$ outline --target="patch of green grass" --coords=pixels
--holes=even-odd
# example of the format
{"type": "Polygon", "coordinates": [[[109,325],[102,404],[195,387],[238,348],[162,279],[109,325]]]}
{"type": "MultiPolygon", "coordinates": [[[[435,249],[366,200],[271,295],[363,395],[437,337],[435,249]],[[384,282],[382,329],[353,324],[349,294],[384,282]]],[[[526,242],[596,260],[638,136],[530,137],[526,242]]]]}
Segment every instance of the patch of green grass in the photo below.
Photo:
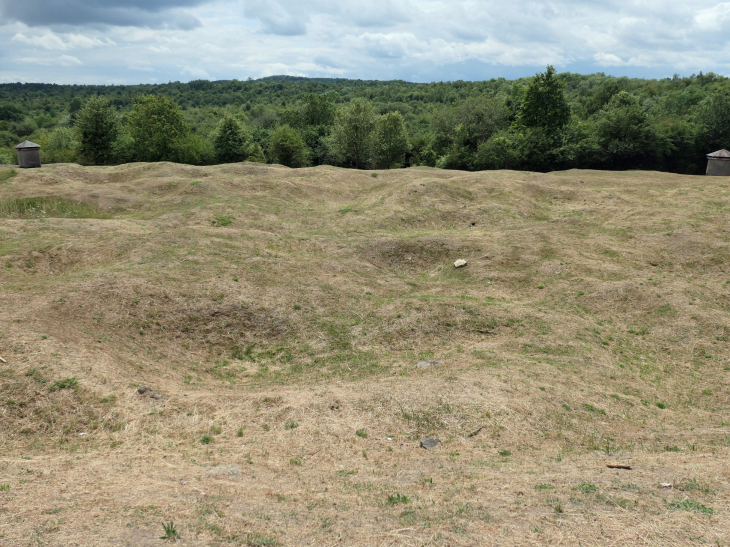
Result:
{"type": "Polygon", "coordinates": [[[0,200],[0,217],[11,218],[72,218],[79,219],[83,218],[102,219],[112,218],[107,214],[103,213],[95,206],[65,198],[51,197],[29,197],[27,198],[11,198],[0,200]]]}
{"type": "Polygon", "coordinates": [[[211,435],[205,434],[207,435],[203,435],[200,439],[200,442],[203,444],[209,444],[213,441],[213,437],[211,435]]]}
{"type": "Polygon", "coordinates": [[[679,312],[669,304],[663,304],[656,308],[655,313],[662,317],[669,317],[674,316],[679,312]]]}
{"type": "Polygon", "coordinates": [[[170,522],[166,524],[163,521],[162,525],[165,534],[158,539],[169,540],[175,541],[180,538],[180,534],[177,530],[172,520],[170,522]]]}
{"type": "MultiPolygon", "coordinates": [[[[35,368],[33,368],[28,371],[24,375],[31,378],[35,381],[40,384],[47,382],[47,378],[43,377],[40,370],[35,368]]],[[[40,368],[45,368],[44,366],[40,368]]]]}
{"type": "Polygon", "coordinates": [[[593,412],[604,415],[607,413],[602,409],[599,409],[590,404],[586,403],[582,404],[583,408],[591,412],[593,412]]]}
{"type": "Polygon", "coordinates": [[[193,181],[189,184],[192,186],[194,186],[202,184],[202,181],[193,181]]]}
{"type": "Polygon", "coordinates": [[[658,408],[662,409],[666,409],[666,404],[662,402],[656,402],[655,404],[658,408]]]}
{"type": "Polygon", "coordinates": [[[639,329],[630,329],[627,331],[631,334],[638,335],[645,335],[649,333],[648,329],[644,327],[643,327],[639,329]]]}
{"type": "Polygon", "coordinates": [[[0,491],[6,491],[11,489],[11,486],[8,484],[0,484],[0,491]]]}
{"type": "Polygon", "coordinates": [[[291,465],[301,466],[303,461],[298,458],[293,458],[289,460],[291,465]]]}
{"type": "Polygon", "coordinates": [[[10,169],[8,170],[4,170],[0,171],[0,184],[6,182],[17,174],[15,169],[10,169]]]}
{"type": "Polygon", "coordinates": [[[511,451],[509,450],[502,450],[498,452],[499,455],[503,457],[508,457],[512,455],[511,451]]]}
{"type": "Polygon", "coordinates": [[[675,510],[691,511],[704,514],[710,515],[714,515],[714,509],[710,507],[704,505],[698,502],[686,499],[681,500],[675,500],[667,503],[667,507],[670,509],[675,510]]]}
{"type": "Polygon", "coordinates": [[[536,484],[534,487],[535,490],[552,490],[556,489],[555,485],[549,484],[536,484]]]}
{"type": "Polygon", "coordinates": [[[365,429],[360,429],[356,431],[356,435],[359,437],[363,438],[367,438],[368,435],[365,429]]]}
{"type": "Polygon", "coordinates": [[[284,425],[286,430],[291,430],[296,428],[300,426],[299,425],[297,422],[293,421],[292,421],[284,425]]]}
{"type": "Polygon", "coordinates": [[[224,215],[216,214],[211,222],[214,227],[223,227],[232,224],[234,217],[228,215],[224,215]]]}
{"type": "Polygon", "coordinates": [[[709,486],[705,484],[699,482],[696,478],[692,478],[681,482],[675,485],[675,488],[682,491],[695,491],[699,492],[703,494],[710,494],[711,490],[709,486]]]}
{"type": "Polygon", "coordinates": [[[341,214],[345,214],[354,210],[353,209],[352,207],[346,207],[339,210],[340,215],[341,214]]]}
{"type": "Polygon", "coordinates": [[[244,430],[241,426],[237,431],[236,435],[238,436],[236,437],[243,437],[244,430]]]}
{"type": "Polygon", "coordinates": [[[402,504],[409,503],[411,500],[406,496],[402,494],[398,493],[393,495],[389,495],[387,499],[387,503],[391,505],[402,504]]]}
{"type": "Polygon", "coordinates": [[[592,483],[582,482],[577,486],[577,490],[585,494],[592,493],[596,492],[598,489],[598,487],[592,483]]]}
{"type": "Polygon", "coordinates": [[[62,380],[57,381],[49,387],[49,390],[53,392],[58,391],[62,389],[71,389],[77,387],[79,381],[74,377],[69,377],[71,378],[66,378],[62,380]]]}
{"type": "Polygon", "coordinates": [[[358,473],[357,471],[351,470],[341,470],[337,472],[337,475],[342,477],[346,477],[349,475],[354,475],[358,473]]]}

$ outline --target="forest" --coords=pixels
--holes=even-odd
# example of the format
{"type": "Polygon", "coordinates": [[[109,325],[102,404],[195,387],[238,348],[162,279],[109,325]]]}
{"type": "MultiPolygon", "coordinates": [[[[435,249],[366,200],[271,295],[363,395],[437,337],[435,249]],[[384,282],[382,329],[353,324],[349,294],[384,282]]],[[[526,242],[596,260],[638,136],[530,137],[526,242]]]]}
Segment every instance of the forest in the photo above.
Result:
{"type": "Polygon", "coordinates": [[[711,73],[655,80],[591,74],[558,73],[550,66],[530,79],[420,83],[275,76],[254,80],[172,82],[158,85],[69,85],[18,83],[0,84],[0,164],[16,163],[14,145],[26,139],[39,143],[44,163],[74,162],[89,165],[118,164],[137,161],[170,161],[198,165],[246,161],[277,163],[292,167],[325,164],[362,169],[387,169],[420,165],[461,170],[513,169],[545,172],[573,168],[621,170],[642,169],[692,174],[704,173],[707,153],[730,146],[730,79],[711,73]]]}

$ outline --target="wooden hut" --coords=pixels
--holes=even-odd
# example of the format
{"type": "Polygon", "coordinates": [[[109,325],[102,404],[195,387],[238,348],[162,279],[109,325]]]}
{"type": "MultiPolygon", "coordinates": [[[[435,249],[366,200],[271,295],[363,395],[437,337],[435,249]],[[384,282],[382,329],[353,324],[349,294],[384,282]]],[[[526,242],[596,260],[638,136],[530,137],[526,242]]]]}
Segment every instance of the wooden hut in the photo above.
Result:
{"type": "Polygon", "coordinates": [[[20,168],[32,168],[41,167],[40,149],[40,145],[27,140],[15,146],[18,157],[18,164],[20,168]]]}
{"type": "Polygon", "coordinates": [[[706,175],[713,176],[730,176],[730,151],[723,149],[706,155],[708,160],[707,166],[706,175]]]}

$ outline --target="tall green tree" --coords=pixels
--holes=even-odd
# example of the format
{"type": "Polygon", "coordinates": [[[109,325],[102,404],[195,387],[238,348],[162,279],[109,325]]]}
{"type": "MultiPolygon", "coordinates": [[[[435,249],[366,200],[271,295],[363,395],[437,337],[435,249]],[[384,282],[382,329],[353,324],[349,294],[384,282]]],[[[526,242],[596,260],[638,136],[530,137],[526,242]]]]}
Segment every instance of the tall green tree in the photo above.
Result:
{"type": "Polygon", "coordinates": [[[173,100],[161,95],[147,95],[138,97],[132,110],[127,119],[127,123],[131,137],[134,139],[134,153],[137,160],[150,162],[163,161],[175,161],[176,151],[175,143],[179,140],[185,138],[190,132],[190,128],[184,119],[179,107],[173,100]]]}
{"type": "Polygon", "coordinates": [[[375,113],[370,102],[365,99],[357,98],[339,109],[335,116],[333,128],[328,142],[331,158],[338,164],[353,167],[357,169],[365,168],[370,164],[372,153],[372,133],[375,127],[376,119],[375,113]]]}
{"type": "Polygon", "coordinates": [[[112,161],[115,142],[120,134],[121,124],[118,116],[106,97],[95,96],[88,99],[83,108],[78,112],[75,125],[79,143],[79,153],[83,162],[94,165],[103,165],[112,161]]]}
{"type": "Polygon", "coordinates": [[[554,134],[563,128],[568,122],[570,118],[570,110],[564,92],[566,84],[557,78],[555,68],[549,65],[545,72],[536,74],[526,89],[518,115],[517,124],[529,128],[540,128],[549,134],[554,134]]]}
{"type": "Polygon", "coordinates": [[[699,127],[699,139],[705,154],[724,148],[730,148],[730,87],[721,87],[711,94],[699,105],[694,120],[699,127]]]}
{"type": "Polygon", "coordinates": [[[310,153],[309,149],[299,133],[294,129],[285,124],[274,129],[271,133],[269,139],[269,155],[272,162],[296,168],[310,165],[310,153]]]}
{"type": "Polygon", "coordinates": [[[217,160],[221,163],[230,163],[244,161],[248,156],[248,147],[250,139],[250,135],[244,130],[236,119],[229,115],[226,115],[218,126],[214,140],[217,160]]]}
{"type": "Polygon", "coordinates": [[[390,112],[379,117],[376,121],[372,139],[373,159],[375,167],[389,169],[403,166],[405,160],[405,156],[409,148],[408,137],[403,117],[400,112],[390,112]]]}
{"type": "Polygon", "coordinates": [[[610,168],[623,169],[642,166],[651,167],[653,162],[659,161],[670,152],[670,143],[653,128],[647,114],[634,96],[625,91],[621,91],[612,97],[608,104],[597,113],[594,131],[595,139],[607,155],[610,168]]]}
{"type": "Polygon", "coordinates": [[[318,95],[310,93],[303,96],[301,100],[303,106],[302,111],[302,120],[305,126],[331,126],[334,121],[336,110],[335,102],[331,97],[324,95],[318,95]]]}

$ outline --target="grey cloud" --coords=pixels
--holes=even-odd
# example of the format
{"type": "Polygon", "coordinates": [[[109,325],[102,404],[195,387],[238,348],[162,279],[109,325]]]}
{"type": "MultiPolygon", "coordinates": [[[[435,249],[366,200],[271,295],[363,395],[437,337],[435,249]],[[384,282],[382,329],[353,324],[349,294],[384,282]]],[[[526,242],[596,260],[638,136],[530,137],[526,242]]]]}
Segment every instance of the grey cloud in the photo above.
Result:
{"type": "Polygon", "coordinates": [[[56,0],[52,1],[42,0],[0,0],[0,18],[6,22],[20,22],[30,26],[50,26],[54,27],[67,26],[75,27],[91,25],[135,26],[157,28],[171,28],[188,30],[201,26],[200,22],[197,18],[182,11],[178,8],[194,7],[204,3],[208,0],[161,0],[153,1],[133,0],[56,0]]]}
{"type": "Polygon", "coordinates": [[[301,3],[272,0],[264,0],[262,1],[254,1],[246,3],[245,12],[246,16],[254,18],[261,22],[263,33],[287,36],[294,36],[306,34],[306,24],[309,20],[309,15],[308,11],[301,3]]]}

